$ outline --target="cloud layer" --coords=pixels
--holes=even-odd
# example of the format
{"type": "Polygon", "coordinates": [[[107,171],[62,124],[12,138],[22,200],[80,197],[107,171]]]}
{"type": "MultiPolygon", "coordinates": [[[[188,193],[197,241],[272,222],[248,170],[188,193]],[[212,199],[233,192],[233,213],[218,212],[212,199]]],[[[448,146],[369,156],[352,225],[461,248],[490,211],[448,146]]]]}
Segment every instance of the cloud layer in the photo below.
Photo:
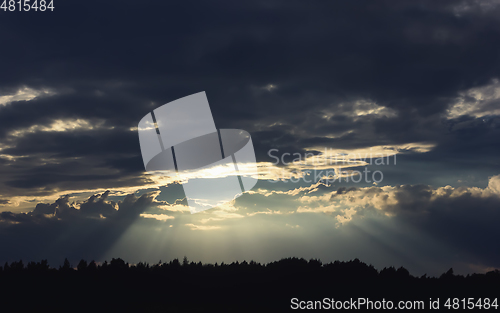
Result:
{"type": "Polygon", "coordinates": [[[50,14],[18,15],[6,14],[0,21],[3,48],[0,53],[4,62],[0,76],[0,242],[5,258],[72,257],[98,258],[113,252],[154,258],[161,255],[159,247],[178,258],[188,253],[214,259],[214,254],[229,258],[289,256],[293,254],[332,257],[341,250],[344,257],[364,255],[375,262],[425,260],[415,266],[423,270],[452,261],[445,253],[456,253],[466,264],[498,266],[498,256],[491,248],[497,216],[499,185],[500,123],[498,104],[500,92],[500,7],[496,1],[442,1],[354,2],[256,1],[245,3],[231,1],[170,3],[121,1],[119,15],[116,6],[92,0],[84,6],[62,4],[50,14]],[[217,127],[244,129],[251,133],[261,174],[257,188],[225,206],[196,216],[187,214],[182,187],[171,179],[145,174],[136,130],[140,118],[162,104],[201,91],[206,91],[217,127]],[[359,170],[365,167],[385,173],[379,184],[312,181],[270,183],[268,178],[305,178],[305,170],[322,169],[359,170]],[[348,164],[313,164],[340,156],[370,153],[397,155],[397,165],[374,165],[361,157],[348,164]],[[276,155],[311,155],[294,164],[274,164],[269,150],[276,149],[276,155]],[[350,237],[349,243],[315,244],[311,241],[350,237]],[[415,248],[430,237],[440,241],[430,250],[415,248]],[[410,239],[392,240],[392,233],[407,233],[410,239]],[[369,249],[380,246],[383,257],[369,249]]]}

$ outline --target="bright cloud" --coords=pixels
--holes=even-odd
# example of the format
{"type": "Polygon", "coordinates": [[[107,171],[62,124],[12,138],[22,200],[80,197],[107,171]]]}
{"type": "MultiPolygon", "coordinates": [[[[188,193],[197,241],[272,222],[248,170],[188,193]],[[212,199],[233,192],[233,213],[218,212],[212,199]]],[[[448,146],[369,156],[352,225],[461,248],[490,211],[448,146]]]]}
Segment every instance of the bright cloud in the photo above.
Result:
{"type": "Polygon", "coordinates": [[[38,97],[43,96],[51,96],[56,94],[55,92],[48,89],[35,89],[27,87],[24,87],[19,89],[13,94],[0,96],[0,105],[5,106],[12,102],[21,101],[29,101],[38,97]]]}

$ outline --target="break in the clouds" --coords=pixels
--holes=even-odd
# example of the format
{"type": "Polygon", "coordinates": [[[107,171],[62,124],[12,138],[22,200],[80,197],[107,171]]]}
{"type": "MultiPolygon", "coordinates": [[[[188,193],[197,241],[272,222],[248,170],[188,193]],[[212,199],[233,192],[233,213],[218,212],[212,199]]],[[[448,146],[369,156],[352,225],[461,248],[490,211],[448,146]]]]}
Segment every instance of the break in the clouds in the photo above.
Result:
{"type": "Polygon", "coordinates": [[[500,140],[499,92],[500,7],[496,1],[428,1],[384,2],[231,1],[170,3],[121,1],[119,15],[115,5],[90,0],[83,6],[61,2],[56,11],[45,14],[0,14],[2,72],[0,76],[0,200],[3,258],[97,258],[124,256],[134,259],[190,255],[208,261],[240,258],[269,260],[294,255],[331,259],[364,257],[364,261],[387,265],[405,265],[426,273],[453,262],[444,252],[460,256],[462,269],[499,267],[497,254],[486,252],[497,234],[490,227],[497,219],[500,140]],[[136,130],[140,118],[162,104],[201,91],[207,93],[215,123],[221,128],[246,129],[252,136],[260,172],[257,188],[226,206],[193,217],[187,213],[182,187],[173,179],[145,174],[136,130]],[[363,168],[383,171],[383,180],[376,183],[326,182],[329,178],[345,178],[363,168]],[[365,156],[379,153],[395,157],[391,164],[375,164],[365,156]],[[201,247],[209,238],[216,243],[211,252],[201,247]],[[408,240],[395,242],[392,235],[404,232],[408,240]],[[465,238],[463,228],[484,235],[465,238]],[[332,170],[313,180],[315,170],[332,170]],[[440,240],[432,247],[423,248],[426,241],[440,240]],[[270,180],[296,178],[298,183],[270,180]],[[385,252],[377,254],[371,246],[385,252]],[[119,218],[128,214],[135,219],[119,218]]]}

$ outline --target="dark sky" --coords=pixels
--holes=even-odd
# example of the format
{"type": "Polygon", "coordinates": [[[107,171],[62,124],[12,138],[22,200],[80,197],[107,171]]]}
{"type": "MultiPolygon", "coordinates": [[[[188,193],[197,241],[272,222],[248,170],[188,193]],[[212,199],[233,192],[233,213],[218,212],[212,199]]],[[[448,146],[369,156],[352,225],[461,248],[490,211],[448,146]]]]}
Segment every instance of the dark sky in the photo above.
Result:
{"type": "Polygon", "coordinates": [[[55,266],[67,257],[75,264],[80,258],[102,260],[120,256],[130,262],[167,260],[186,255],[195,261],[216,262],[249,259],[265,262],[291,256],[329,260],[359,258],[378,267],[403,265],[415,274],[438,274],[453,266],[459,273],[481,272],[500,267],[500,250],[498,246],[500,213],[500,9],[499,1],[181,1],[95,1],[75,2],[54,0],[54,12],[0,12],[0,218],[0,261],[48,259],[55,266]],[[136,124],[147,113],[168,102],[205,90],[217,128],[242,128],[251,134],[261,175],[256,188],[224,206],[190,215],[181,185],[149,175],[143,168],[136,124]],[[271,183],[268,179],[315,169],[305,153],[321,154],[326,147],[331,155],[379,153],[397,156],[397,164],[350,164],[345,170],[381,170],[384,179],[379,182],[309,181],[271,183]],[[276,156],[293,152],[304,157],[305,164],[272,164],[271,148],[276,156]]]}

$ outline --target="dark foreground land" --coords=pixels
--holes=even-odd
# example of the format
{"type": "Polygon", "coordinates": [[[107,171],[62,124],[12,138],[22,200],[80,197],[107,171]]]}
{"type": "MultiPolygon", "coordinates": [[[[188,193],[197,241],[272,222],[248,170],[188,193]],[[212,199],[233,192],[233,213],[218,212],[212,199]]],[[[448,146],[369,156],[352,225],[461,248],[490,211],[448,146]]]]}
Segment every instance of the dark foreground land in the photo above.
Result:
{"type": "MultiPolygon", "coordinates": [[[[414,277],[404,268],[387,268],[380,271],[357,260],[324,264],[316,260],[290,258],[264,265],[253,262],[213,265],[174,260],[168,263],[130,265],[117,258],[100,265],[83,261],[74,270],[66,260],[64,267],[57,269],[50,268],[46,261],[29,263],[15,262],[2,267],[0,273],[0,312],[197,312],[271,312],[294,311],[291,307],[311,307],[331,300],[356,301],[360,298],[367,298],[376,305],[391,300],[396,307],[399,300],[415,307],[415,300],[424,301],[420,312],[437,311],[430,309],[430,298],[434,301],[439,298],[439,310],[453,312],[464,311],[462,306],[472,306],[468,298],[473,298],[474,307],[467,312],[499,311],[500,307],[482,305],[486,302],[494,305],[494,299],[500,297],[500,274],[499,270],[483,274],[475,274],[464,277],[455,275],[451,270],[437,278],[424,276],[414,277]],[[456,298],[460,300],[458,309],[449,309],[444,305],[448,298],[456,298]]],[[[376,311],[366,305],[362,307],[356,302],[357,306],[348,311],[366,310],[376,311]]],[[[331,311],[327,305],[322,305],[324,311],[331,311]]],[[[394,307],[393,312],[402,312],[394,307]]]]}

